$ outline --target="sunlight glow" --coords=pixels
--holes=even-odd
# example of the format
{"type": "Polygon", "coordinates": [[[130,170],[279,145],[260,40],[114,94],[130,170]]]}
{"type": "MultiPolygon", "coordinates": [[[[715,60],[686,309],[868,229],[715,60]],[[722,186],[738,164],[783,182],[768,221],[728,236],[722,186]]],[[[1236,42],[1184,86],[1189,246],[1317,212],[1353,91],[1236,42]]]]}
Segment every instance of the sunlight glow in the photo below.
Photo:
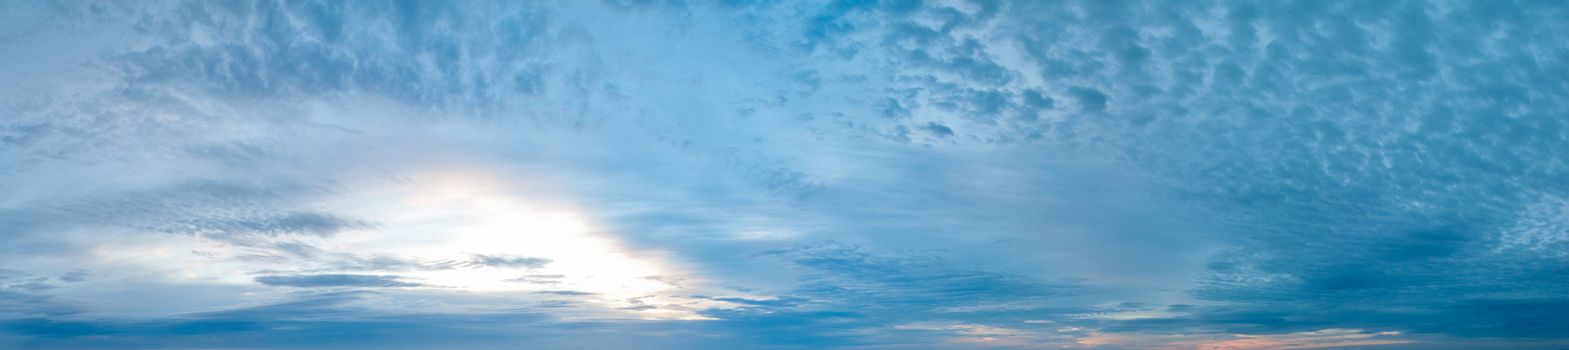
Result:
{"type": "Polygon", "coordinates": [[[371,211],[363,217],[376,219],[380,227],[346,234],[335,240],[339,251],[372,252],[419,261],[429,268],[405,273],[420,283],[436,288],[453,288],[475,292],[539,292],[578,295],[614,305],[648,302],[658,292],[673,287],[660,279],[666,272],[651,260],[636,256],[613,237],[596,230],[585,217],[573,210],[543,205],[513,195],[508,185],[477,175],[442,175],[426,181],[416,181],[393,191],[355,201],[371,211]]]}

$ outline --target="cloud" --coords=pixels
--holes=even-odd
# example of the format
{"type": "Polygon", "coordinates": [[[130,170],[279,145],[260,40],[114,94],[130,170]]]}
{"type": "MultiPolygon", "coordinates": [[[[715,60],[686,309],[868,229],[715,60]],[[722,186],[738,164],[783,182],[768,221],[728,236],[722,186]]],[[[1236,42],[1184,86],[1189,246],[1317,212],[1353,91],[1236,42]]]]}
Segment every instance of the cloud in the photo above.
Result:
{"type": "Polygon", "coordinates": [[[403,281],[397,276],[358,275],[346,274],[323,274],[317,275],[267,276],[261,276],[254,278],[257,283],[274,286],[301,287],[307,288],[316,287],[412,287],[421,286],[421,284],[403,281]]]}
{"type": "Polygon", "coordinates": [[[548,291],[539,291],[533,293],[540,294],[552,295],[561,296],[585,296],[594,295],[595,293],[584,292],[580,291],[562,290],[552,290],[548,291]]]}
{"type": "Polygon", "coordinates": [[[1098,90],[1087,88],[1078,87],[1068,88],[1067,94],[1073,98],[1077,103],[1080,109],[1089,112],[1100,112],[1105,109],[1109,98],[1103,93],[1098,90]]]}
{"type": "Polygon", "coordinates": [[[24,318],[67,315],[77,313],[78,309],[63,303],[49,296],[39,294],[5,290],[0,290],[0,314],[7,318],[24,318]]]}
{"type": "Polygon", "coordinates": [[[948,137],[953,135],[954,133],[952,129],[948,127],[941,124],[935,123],[929,123],[925,126],[925,130],[939,137],[948,137]]]}
{"type": "Polygon", "coordinates": [[[1027,277],[981,271],[956,270],[943,266],[941,260],[931,257],[889,257],[870,254],[857,247],[835,243],[828,243],[767,253],[787,258],[795,264],[808,270],[808,280],[795,295],[808,296],[826,301],[835,301],[870,307],[888,308],[895,312],[915,312],[921,308],[947,307],[1000,302],[1029,302],[1067,295],[1072,287],[1033,280],[1027,277]]]}
{"type": "Polygon", "coordinates": [[[1424,2],[868,1],[680,3],[332,2],[304,1],[257,3],[0,3],[0,188],[0,347],[35,348],[481,348],[520,344],[559,348],[983,348],[989,346],[1383,346],[1562,347],[1568,270],[1565,140],[1565,7],[1530,1],[1424,2]],[[568,212],[582,230],[545,230],[534,212],[568,212]],[[573,260],[574,244],[603,247],[603,255],[573,260]],[[442,196],[480,187],[459,201],[442,196]]]}
{"type": "Polygon", "coordinates": [[[531,257],[516,257],[506,256],[484,255],[477,254],[465,265],[474,266],[512,268],[538,268],[543,267],[551,263],[550,259],[531,257]]]}
{"type": "Polygon", "coordinates": [[[511,282],[543,284],[559,284],[561,279],[567,276],[564,275],[556,274],[530,274],[507,280],[511,282]]]}

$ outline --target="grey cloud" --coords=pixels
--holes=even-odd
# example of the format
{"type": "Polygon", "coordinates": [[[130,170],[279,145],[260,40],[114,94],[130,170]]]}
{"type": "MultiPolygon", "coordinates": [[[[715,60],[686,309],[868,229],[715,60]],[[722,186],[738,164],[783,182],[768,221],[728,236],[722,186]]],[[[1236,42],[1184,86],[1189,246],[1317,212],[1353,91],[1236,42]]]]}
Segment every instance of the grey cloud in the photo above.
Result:
{"type": "Polygon", "coordinates": [[[413,258],[384,254],[361,256],[342,254],[329,254],[320,258],[331,266],[337,269],[373,271],[377,270],[388,271],[443,270],[486,267],[536,269],[544,267],[551,263],[550,259],[531,257],[526,257],[503,255],[492,255],[474,254],[469,259],[459,260],[449,260],[427,261],[413,258]]]}
{"type": "Polygon", "coordinates": [[[925,125],[924,129],[929,132],[936,136],[941,137],[947,137],[955,135],[952,129],[944,125],[933,122],[925,125]]]}
{"type": "Polygon", "coordinates": [[[475,267],[527,268],[531,269],[544,267],[552,262],[550,259],[531,257],[503,256],[499,255],[485,255],[475,254],[471,258],[465,265],[475,267]]]}
{"type": "Polygon", "coordinates": [[[320,274],[318,275],[292,275],[262,276],[256,277],[255,281],[262,284],[274,286],[301,287],[307,288],[314,287],[413,287],[422,286],[422,284],[404,281],[399,276],[377,275],[329,274],[320,274]]]}
{"type": "Polygon", "coordinates": [[[941,260],[930,256],[881,256],[868,253],[856,246],[830,242],[821,244],[768,252],[764,255],[783,257],[812,272],[801,288],[792,292],[794,297],[807,297],[825,302],[846,303],[864,311],[879,310],[895,314],[949,307],[956,307],[995,303],[1033,303],[1077,293],[1073,285],[1047,282],[1021,276],[993,272],[957,270],[943,266],[941,260]]]}
{"type": "Polygon", "coordinates": [[[683,322],[614,321],[557,322],[547,315],[524,311],[476,315],[384,313],[359,309],[352,305],[385,295],[363,292],[298,295],[282,303],[182,315],[158,320],[129,320],[33,318],[0,320],[0,345],[39,349],[112,348],[152,349],[262,347],[269,348],[356,349],[368,346],[393,349],[464,348],[492,348],[499,343],[562,348],[774,349],[784,347],[834,348],[858,343],[849,336],[832,334],[865,325],[860,318],[848,314],[825,312],[793,312],[764,315],[735,313],[723,320],[683,322]]]}
{"type": "Polygon", "coordinates": [[[90,274],[88,271],[82,270],[76,270],[61,275],[57,277],[60,281],[67,282],[80,282],[85,281],[89,278],[90,274]]]}
{"type": "Polygon", "coordinates": [[[1091,112],[1100,112],[1104,110],[1106,106],[1108,98],[1105,94],[1098,90],[1080,87],[1068,88],[1067,94],[1075,99],[1080,109],[1091,112]]]}
{"type": "Polygon", "coordinates": [[[537,291],[532,293],[539,294],[561,296],[586,296],[595,295],[596,293],[578,291],[568,290],[549,290],[545,291],[537,291]]]}
{"type": "Polygon", "coordinates": [[[712,300],[739,304],[751,307],[784,308],[793,308],[810,301],[809,299],[794,297],[782,297],[766,300],[732,297],[714,297],[698,296],[696,297],[712,300]]]}
{"type": "Polygon", "coordinates": [[[507,280],[507,281],[512,282],[536,284],[559,284],[561,279],[565,277],[564,275],[556,274],[530,274],[507,280]]]}
{"type": "Polygon", "coordinates": [[[192,229],[213,236],[223,237],[239,234],[258,234],[266,236],[295,235],[329,236],[342,230],[371,227],[367,223],[342,218],[326,214],[309,212],[284,212],[280,213],[267,213],[254,218],[239,220],[229,220],[225,219],[197,221],[188,225],[192,229]]]}
{"type": "Polygon", "coordinates": [[[80,199],[56,206],[49,214],[54,219],[137,228],[151,231],[184,234],[200,234],[222,239],[240,239],[247,235],[275,236],[290,235],[329,236],[341,230],[369,227],[368,223],[339,217],[329,214],[279,208],[302,196],[312,195],[313,189],[291,186],[268,186],[202,181],[192,181],[156,190],[129,192],[95,198],[80,199]]]}
{"type": "Polygon", "coordinates": [[[0,319],[29,318],[56,316],[65,316],[80,313],[80,308],[48,295],[24,290],[11,290],[11,287],[0,288],[0,319]]]}

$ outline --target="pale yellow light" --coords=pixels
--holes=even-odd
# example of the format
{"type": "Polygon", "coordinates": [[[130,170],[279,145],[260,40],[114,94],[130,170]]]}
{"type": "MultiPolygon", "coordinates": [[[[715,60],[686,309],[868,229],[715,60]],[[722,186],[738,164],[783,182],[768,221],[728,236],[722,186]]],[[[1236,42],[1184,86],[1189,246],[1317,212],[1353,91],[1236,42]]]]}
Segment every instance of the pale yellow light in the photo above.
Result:
{"type": "Polygon", "coordinates": [[[445,175],[428,182],[414,183],[373,207],[381,227],[347,235],[339,240],[342,250],[376,252],[417,259],[429,263],[470,261],[477,255],[550,259],[550,263],[538,268],[475,266],[417,271],[406,274],[424,284],[480,292],[567,290],[594,294],[589,298],[614,303],[623,303],[630,299],[653,295],[672,286],[651,277],[664,276],[662,269],[650,260],[637,258],[613,237],[595,230],[582,215],[568,209],[537,204],[511,195],[504,185],[480,176],[445,175]],[[548,284],[520,282],[518,278],[527,275],[557,276],[548,284]]]}

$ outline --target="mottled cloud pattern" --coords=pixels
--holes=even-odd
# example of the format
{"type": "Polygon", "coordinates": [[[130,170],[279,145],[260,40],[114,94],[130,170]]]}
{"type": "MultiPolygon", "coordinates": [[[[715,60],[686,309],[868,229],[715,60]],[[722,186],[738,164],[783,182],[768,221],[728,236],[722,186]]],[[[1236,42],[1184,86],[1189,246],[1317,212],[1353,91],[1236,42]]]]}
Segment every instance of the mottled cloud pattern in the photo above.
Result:
{"type": "Polygon", "coordinates": [[[237,349],[346,348],[469,349],[1105,349],[1442,348],[1561,349],[1569,342],[1569,112],[1569,5],[1551,1],[668,1],[364,1],[0,1],[0,349],[237,349]]]}

